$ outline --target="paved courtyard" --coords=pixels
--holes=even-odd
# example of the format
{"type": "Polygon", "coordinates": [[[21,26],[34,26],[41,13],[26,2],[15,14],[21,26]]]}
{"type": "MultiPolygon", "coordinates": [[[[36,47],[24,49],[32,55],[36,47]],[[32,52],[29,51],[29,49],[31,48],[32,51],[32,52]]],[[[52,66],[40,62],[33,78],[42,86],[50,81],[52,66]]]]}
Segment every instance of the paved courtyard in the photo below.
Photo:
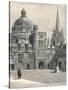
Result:
{"type": "Polygon", "coordinates": [[[22,79],[17,79],[17,75],[16,72],[14,72],[11,74],[10,83],[10,87],[12,88],[16,88],[25,87],[23,88],[28,87],[35,87],[38,86],[36,87],[43,86],[48,86],[61,85],[65,85],[66,79],[66,73],[65,72],[61,72],[61,71],[57,73],[53,73],[53,70],[43,69],[45,70],[40,69],[42,70],[38,69],[36,70],[22,70],[22,79]]]}

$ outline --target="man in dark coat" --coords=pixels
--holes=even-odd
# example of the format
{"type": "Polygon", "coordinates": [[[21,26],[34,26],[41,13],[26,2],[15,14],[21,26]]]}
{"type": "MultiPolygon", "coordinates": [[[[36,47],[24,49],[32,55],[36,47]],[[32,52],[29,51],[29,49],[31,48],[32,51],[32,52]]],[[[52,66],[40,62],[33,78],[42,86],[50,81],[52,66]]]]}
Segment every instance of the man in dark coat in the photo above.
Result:
{"type": "Polygon", "coordinates": [[[21,75],[22,75],[20,70],[19,68],[17,72],[18,78],[19,79],[21,79],[21,75]]]}

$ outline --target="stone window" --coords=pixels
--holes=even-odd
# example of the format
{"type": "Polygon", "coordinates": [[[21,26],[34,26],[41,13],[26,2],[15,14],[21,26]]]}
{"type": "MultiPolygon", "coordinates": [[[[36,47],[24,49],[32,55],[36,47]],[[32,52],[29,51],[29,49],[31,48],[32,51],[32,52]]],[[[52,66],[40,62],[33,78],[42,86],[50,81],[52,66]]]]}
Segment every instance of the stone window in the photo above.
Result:
{"type": "Polygon", "coordinates": [[[18,54],[18,62],[22,62],[24,55],[25,54],[18,54]]]}
{"type": "Polygon", "coordinates": [[[11,64],[11,70],[15,70],[15,65],[13,64],[11,64]]]}
{"type": "Polygon", "coordinates": [[[16,42],[17,45],[19,43],[19,39],[17,37],[15,42],[16,42]]]}

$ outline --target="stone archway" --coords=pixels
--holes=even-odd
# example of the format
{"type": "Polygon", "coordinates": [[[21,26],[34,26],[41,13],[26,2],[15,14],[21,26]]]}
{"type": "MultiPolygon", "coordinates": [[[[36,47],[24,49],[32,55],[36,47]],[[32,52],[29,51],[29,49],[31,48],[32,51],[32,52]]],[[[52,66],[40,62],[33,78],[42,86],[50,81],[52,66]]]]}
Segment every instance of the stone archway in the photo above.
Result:
{"type": "Polygon", "coordinates": [[[27,67],[27,69],[30,69],[30,64],[28,62],[27,67]]]}
{"type": "Polygon", "coordinates": [[[61,62],[59,62],[59,69],[61,69],[61,62]]]}
{"type": "Polygon", "coordinates": [[[40,62],[39,63],[39,69],[44,69],[44,62],[42,61],[40,62]]]}

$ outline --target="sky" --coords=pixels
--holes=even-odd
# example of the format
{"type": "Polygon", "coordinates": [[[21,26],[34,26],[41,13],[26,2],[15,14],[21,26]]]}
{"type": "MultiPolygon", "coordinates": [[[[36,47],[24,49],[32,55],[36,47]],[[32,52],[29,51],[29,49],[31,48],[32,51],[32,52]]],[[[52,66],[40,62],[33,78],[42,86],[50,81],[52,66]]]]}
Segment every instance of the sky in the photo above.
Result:
{"type": "Polygon", "coordinates": [[[66,6],[64,5],[59,5],[45,4],[29,3],[15,2],[11,2],[10,5],[10,28],[11,28],[15,21],[21,16],[21,12],[23,8],[26,10],[26,15],[29,20],[33,22],[33,24],[39,25],[38,26],[38,31],[41,32],[46,32],[47,34],[47,38],[48,36],[50,40],[53,32],[53,29],[55,29],[56,21],[57,12],[57,8],[58,8],[59,18],[59,23],[60,23],[59,27],[60,31],[63,27],[64,37],[65,39],[66,37],[66,28],[64,27],[66,27],[65,23],[67,22],[65,21],[66,15],[66,6]]]}

